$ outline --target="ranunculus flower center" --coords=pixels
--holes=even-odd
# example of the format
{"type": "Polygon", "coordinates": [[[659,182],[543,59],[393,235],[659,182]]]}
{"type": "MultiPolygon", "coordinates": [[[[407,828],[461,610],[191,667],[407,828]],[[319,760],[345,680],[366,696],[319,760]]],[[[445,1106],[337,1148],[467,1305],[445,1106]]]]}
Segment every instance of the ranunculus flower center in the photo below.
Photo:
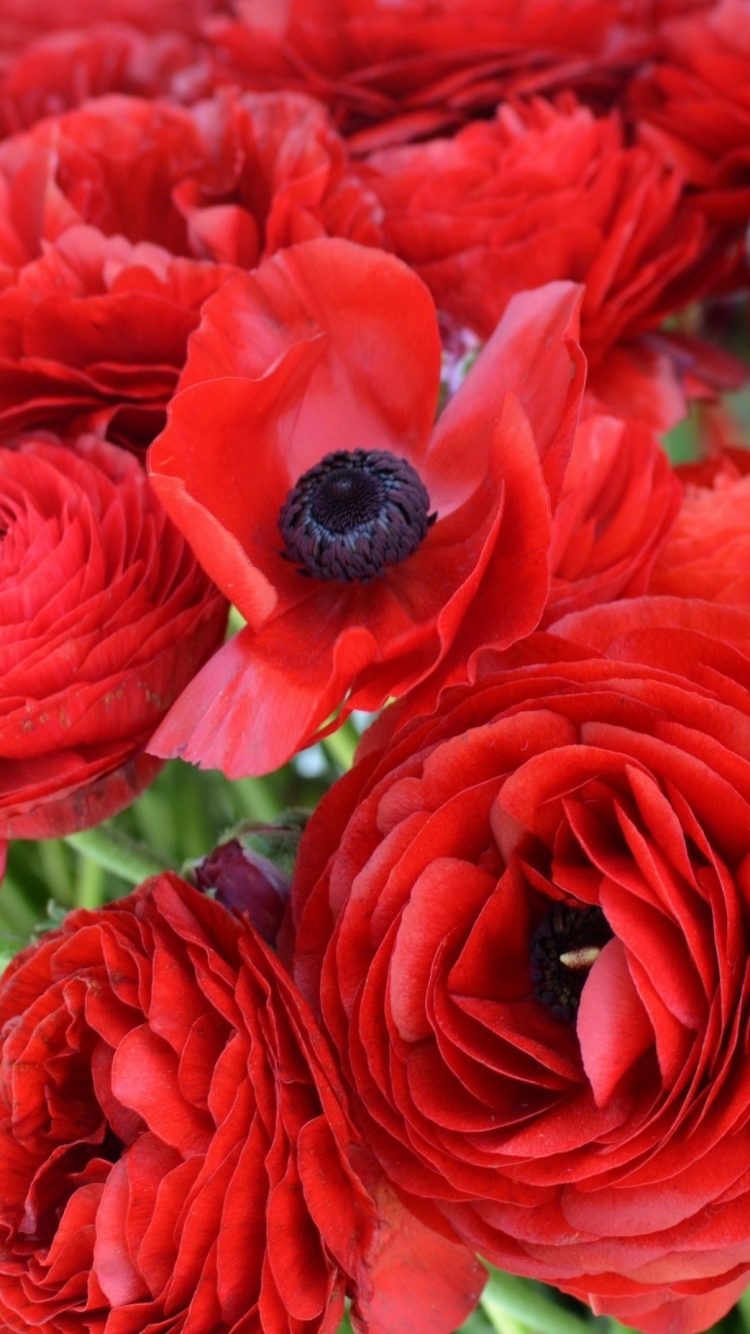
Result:
{"type": "Polygon", "coordinates": [[[367,583],[384,572],[386,566],[402,562],[418,548],[437,515],[429,513],[429,495],[414,467],[386,450],[357,450],[332,452],[301,476],[289,493],[279,515],[279,526],[285,545],[285,557],[301,566],[301,572],[324,581],[367,583]]]}
{"type": "Polygon", "coordinates": [[[530,963],[535,995],[555,1013],[566,1019],[575,1019],[583,987],[592,966],[605,944],[613,937],[613,933],[601,909],[594,906],[576,908],[559,904],[547,912],[531,938],[530,963]]]}

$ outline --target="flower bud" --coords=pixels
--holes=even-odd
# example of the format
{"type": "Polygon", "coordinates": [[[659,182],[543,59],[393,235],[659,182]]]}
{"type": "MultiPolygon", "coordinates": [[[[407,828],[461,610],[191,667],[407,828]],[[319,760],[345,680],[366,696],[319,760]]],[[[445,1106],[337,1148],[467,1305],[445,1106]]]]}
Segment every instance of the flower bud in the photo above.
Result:
{"type": "Polygon", "coordinates": [[[281,816],[279,824],[259,824],[246,822],[233,831],[235,835],[218,846],[195,866],[193,872],[197,889],[209,893],[227,909],[247,917],[257,931],[270,946],[275,945],[289,896],[291,876],[300,836],[307,819],[307,812],[290,811],[281,816]]]}

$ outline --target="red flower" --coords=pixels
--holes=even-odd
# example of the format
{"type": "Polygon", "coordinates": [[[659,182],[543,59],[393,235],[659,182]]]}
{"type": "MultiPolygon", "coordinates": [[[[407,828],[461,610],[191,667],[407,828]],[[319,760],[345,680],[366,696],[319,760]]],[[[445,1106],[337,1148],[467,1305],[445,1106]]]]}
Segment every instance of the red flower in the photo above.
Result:
{"type": "Polygon", "coordinates": [[[293,87],[313,93],[333,107],[359,150],[431,135],[462,123],[482,109],[491,109],[512,90],[534,91],[576,86],[600,101],[610,102],[619,90],[623,77],[653,44],[654,4],[626,8],[615,0],[530,0],[500,6],[493,0],[327,0],[292,0],[273,6],[239,3],[240,22],[220,17],[210,25],[217,56],[215,78],[233,78],[257,88],[293,87]]]}
{"type": "Polygon", "coordinates": [[[551,493],[558,495],[581,395],[582,368],[572,326],[577,290],[563,283],[519,299],[433,430],[440,371],[440,348],[434,307],[419,278],[383,252],[323,238],[278,254],[254,274],[233,279],[206,306],[165,431],[153,444],[148,461],[155,490],[202,563],[250,623],[209,663],[155,735],[154,750],[223,768],[230,776],[271,771],[312,738],[336,707],[375,709],[432,673],[452,643],[464,671],[479,644],[510,644],[536,626],[547,596],[551,493]],[[341,501],[335,470],[348,468],[341,501]]]}
{"type": "Polygon", "coordinates": [[[153,730],[193,674],[222,640],[227,607],[151,494],[142,466],[129,454],[90,436],[68,446],[46,439],[30,439],[0,453],[0,837],[50,837],[97,823],[128,804],[161,767],[143,750],[153,730]]]}
{"type": "Polygon", "coordinates": [[[13,962],[0,983],[0,1156],[4,1184],[0,1215],[0,1316],[8,1332],[58,1334],[137,1334],[165,1328],[211,1334],[255,1328],[274,1334],[333,1334],[341,1318],[346,1291],[354,1298],[354,1328],[376,1334],[449,1334],[478,1296],[480,1269],[466,1249],[429,1232],[400,1206],[370,1163],[350,1122],[332,1055],[307,1006],[270,951],[237,919],[172,875],[163,875],[99,912],[78,911],[13,962]]]}
{"type": "Polygon", "coordinates": [[[747,180],[750,167],[750,3],[746,0],[720,0],[691,15],[663,25],[660,59],[634,83],[629,93],[630,111],[653,127],[652,140],[665,157],[678,163],[686,178],[700,190],[696,200],[711,216],[731,223],[746,224],[750,215],[750,187],[747,180]]]}
{"type": "Polygon", "coordinates": [[[554,514],[552,549],[552,584],[542,623],[547,625],[568,612],[618,598],[638,596],[646,591],[651,569],[671,529],[680,506],[681,487],[656,436],[645,423],[589,413],[577,428],[560,498],[554,514]]]}
{"type": "MultiPolygon", "coordinates": [[[[48,0],[3,0],[0,18],[0,39],[5,50],[33,42],[42,34],[67,29],[88,29],[100,22],[102,15],[101,0],[64,0],[64,4],[54,5],[48,0]]],[[[160,0],[157,6],[149,0],[107,0],[107,19],[111,22],[129,23],[141,31],[155,34],[167,30],[198,34],[203,22],[209,14],[226,9],[225,0],[160,0]]]]}
{"type": "Polygon", "coordinates": [[[179,101],[181,92],[188,92],[201,75],[196,44],[183,32],[165,31],[150,37],[123,23],[95,23],[92,27],[52,33],[32,41],[10,59],[6,58],[0,80],[0,126],[4,134],[16,133],[32,126],[42,118],[78,106],[87,100],[113,91],[143,97],[170,96],[179,101]]]}
{"type": "MultiPolygon", "coordinates": [[[[502,104],[493,122],[475,122],[451,138],[372,154],[363,170],[363,179],[379,195],[385,211],[384,229],[388,243],[427,283],[439,308],[485,337],[490,335],[513,293],[560,278],[586,283],[581,315],[581,341],[594,373],[590,388],[598,392],[597,369],[613,347],[659,325],[665,316],[712,286],[723,249],[702,214],[683,200],[683,178],[646,145],[626,146],[622,124],[615,114],[601,118],[567,98],[559,107],[538,98],[526,105],[502,104]]],[[[637,354],[620,352],[615,379],[640,371],[637,354]]],[[[662,370],[651,363],[645,375],[662,370]]]]}
{"type": "Polygon", "coordinates": [[[509,1271],[549,1281],[648,1334],[697,1334],[726,1312],[746,1285],[750,1271],[750,1088],[744,1037],[749,1022],[748,871],[750,857],[750,615],[684,599],[622,600],[565,618],[554,635],[536,635],[503,654],[484,654],[485,678],[444,694],[438,713],[412,722],[364,759],[322,800],[303,837],[293,889],[296,935],[295,977],[321,1012],[354,1096],[362,1133],[401,1192],[434,1201],[472,1247],[509,1271]]]}
{"type": "Polygon", "coordinates": [[[750,607],[750,452],[738,450],[705,462],[701,467],[678,469],[678,476],[684,475],[683,499],[676,522],[657,559],[649,584],[649,592],[687,597],[699,596],[722,604],[750,607]]]}
{"type": "Polygon", "coordinates": [[[192,114],[205,145],[204,160],[197,171],[178,185],[172,197],[188,223],[188,242],[193,255],[252,267],[282,247],[325,235],[342,236],[366,245],[381,245],[380,208],[376,199],[350,172],[344,143],[334,130],[324,107],[310,98],[287,92],[265,95],[224,92],[194,108],[192,114]]]}
{"type": "Polygon", "coordinates": [[[239,96],[226,94],[188,110],[112,95],[45,123],[0,145],[0,256],[7,270],[0,278],[0,434],[38,425],[65,431],[93,430],[129,447],[144,448],[164,426],[164,411],[185,359],[188,334],[197,326],[200,305],[241,265],[252,266],[260,256],[295,241],[329,232],[346,234],[372,245],[380,240],[376,202],[347,172],[345,152],[322,107],[301,95],[239,96]]]}
{"type": "Polygon", "coordinates": [[[237,271],[233,267],[177,257],[150,243],[133,245],[121,236],[106,237],[94,227],[71,226],[40,258],[25,265],[0,293],[0,432],[7,437],[36,425],[66,432],[92,431],[133,449],[144,449],[164,425],[166,404],[174,391],[186,354],[188,335],[198,325],[201,303],[237,271]]]}
{"type": "Polygon", "coordinates": [[[11,137],[0,144],[0,262],[13,271],[44,253],[44,242],[54,242],[70,226],[81,222],[95,226],[106,235],[120,234],[132,242],[151,241],[176,254],[188,254],[186,223],[171,199],[174,186],[205,162],[206,150],[190,112],[168,103],[110,94],[63,115],[39,122],[28,132],[11,137]]]}
{"type": "Polygon", "coordinates": [[[264,97],[226,92],[189,110],[168,103],[110,94],[58,117],[52,117],[0,144],[0,263],[16,268],[41,254],[43,242],[55,241],[72,224],[83,222],[136,243],[149,240],[176,254],[250,266],[265,252],[312,236],[341,233],[368,244],[379,242],[376,201],[347,172],[345,151],[321,107],[307,98],[284,94],[264,97]]]}

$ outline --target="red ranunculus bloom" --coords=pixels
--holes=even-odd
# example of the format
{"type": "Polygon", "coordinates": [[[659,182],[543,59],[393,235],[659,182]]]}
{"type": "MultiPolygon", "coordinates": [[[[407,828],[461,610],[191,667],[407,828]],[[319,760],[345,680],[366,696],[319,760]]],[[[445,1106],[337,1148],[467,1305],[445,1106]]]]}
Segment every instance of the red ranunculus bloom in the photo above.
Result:
{"type": "Polygon", "coordinates": [[[227,606],[153,496],[143,469],[131,454],[85,435],[67,446],[49,439],[28,439],[0,453],[0,838],[54,836],[95,824],[128,804],[161,767],[144,750],[151,733],[194,673],[222,640],[227,606]]]}
{"type": "Polygon", "coordinates": [[[0,983],[0,1158],[4,1182],[0,1213],[0,1319],[12,1334],[150,1334],[165,1330],[207,1334],[262,1330],[268,1334],[335,1334],[347,1290],[354,1299],[354,1328],[374,1334],[449,1334],[478,1296],[480,1269],[467,1249],[430,1232],[403,1210],[370,1163],[345,1110],[345,1098],[330,1050],[304,1001],[275,958],[254,932],[173,875],[163,875],[99,912],[80,910],[13,961],[0,983]]]}
{"type": "MultiPolygon", "coordinates": [[[[44,34],[66,29],[88,29],[102,20],[102,0],[60,0],[56,5],[49,0],[2,0],[0,7],[0,40],[4,50],[26,45],[44,34]]],[[[109,21],[127,23],[141,31],[154,34],[168,30],[197,35],[209,14],[228,10],[227,0],[158,0],[157,5],[151,0],[107,0],[106,16],[109,21]]]]}
{"type": "Polygon", "coordinates": [[[436,714],[413,721],[378,748],[377,726],[368,754],[320,804],[303,836],[293,890],[296,931],[295,977],[322,1015],[355,1096],[363,1134],[400,1190],[433,1201],[477,1251],[510,1271],[551,1282],[648,1334],[697,1334],[730,1308],[750,1276],[750,1090],[745,1037],[750,1017],[750,614],[678,597],[618,601],[567,617],[553,634],[538,634],[502,654],[487,653],[480,682],[445,692],[436,714]]]}
{"type": "Polygon", "coordinates": [[[0,264],[12,272],[43,253],[45,242],[54,242],[71,225],[88,222],[106,235],[121,234],[132,242],[151,241],[176,254],[189,254],[186,223],[171,199],[173,187],[205,162],[206,151],[194,120],[186,109],[169,103],[111,94],[57,117],[51,117],[0,143],[0,264]]]}
{"type": "Polygon", "coordinates": [[[115,94],[98,98],[58,117],[51,117],[0,144],[0,264],[14,268],[40,255],[43,242],[55,241],[72,223],[96,225],[105,235],[120,234],[132,242],[152,241],[175,254],[251,266],[262,254],[311,236],[340,233],[366,244],[379,243],[378,201],[347,173],[346,153],[323,108],[309,98],[291,94],[261,96],[227,91],[189,110],[172,104],[115,94]]]}
{"type": "Polygon", "coordinates": [[[366,245],[382,244],[381,210],[377,200],[350,172],[345,144],[334,130],[324,106],[307,96],[286,92],[268,95],[225,91],[197,105],[191,113],[205,144],[205,160],[199,169],[176,188],[173,199],[188,222],[188,242],[194,255],[251,266],[280,248],[325,235],[342,236],[366,245]]]}
{"type": "Polygon", "coordinates": [[[620,419],[595,413],[586,415],[577,429],[554,519],[551,555],[552,582],[542,624],[547,625],[568,612],[620,597],[636,597],[646,591],[651,568],[675,520],[681,502],[681,488],[668,459],[652,430],[643,422],[620,419]]]}
{"type": "Polygon", "coordinates": [[[57,32],[38,38],[9,58],[6,53],[0,80],[0,133],[10,134],[24,130],[43,118],[78,106],[86,100],[114,91],[142,97],[171,96],[177,101],[204,77],[196,44],[185,33],[166,31],[149,36],[123,23],[96,23],[89,28],[57,32]]]}
{"type": "Polygon", "coordinates": [[[630,111],[654,127],[653,140],[665,157],[677,162],[688,180],[699,189],[697,201],[712,217],[744,225],[750,218],[750,5],[746,0],[719,0],[694,14],[663,25],[660,58],[633,85],[629,93],[630,111]]]}
{"type": "Polygon", "coordinates": [[[678,477],[684,476],[683,498],[676,522],[660,552],[649,583],[649,592],[687,597],[697,596],[724,604],[750,607],[750,451],[733,450],[699,465],[676,470],[678,477]]]}
{"type": "Polygon", "coordinates": [[[30,427],[43,427],[64,432],[93,431],[131,449],[143,450],[164,426],[165,410],[185,361],[188,335],[198,325],[201,303],[238,271],[233,267],[176,256],[149,242],[133,245],[122,236],[105,237],[97,228],[75,224],[38,258],[25,265],[0,293],[0,434],[7,437],[30,427]]]}
{"type": "Polygon", "coordinates": [[[490,109],[512,90],[535,91],[575,86],[599,102],[610,103],[637,60],[653,49],[655,15],[661,6],[648,2],[625,7],[616,0],[505,0],[367,0],[238,0],[239,21],[218,17],[210,27],[219,56],[215,78],[235,78],[253,87],[302,88],[329,102],[359,149],[421,137],[460,124],[482,109],[490,109]]]}
{"type": "Polygon", "coordinates": [[[377,193],[385,209],[384,228],[388,244],[419,273],[432,292],[438,307],[485,338],[493,331],[512,294],[560,278],[587,284],[581,315],[581,339],[593,373],[590,387],[609,402],[623,374],[629,377],[619,396],[633,401],[633,381],[668,378],[660,392],[669,398],[669,368],[655,363],[653,351],[619,348],[615,374],[604,365],[601,386],[597,380],[598,370],[614,345],[635,339],[716,281],[716,265],[728,263],[723,243],[701,213],[683,198],[684,179],[647,144],[626,145],[622,123],[616,113],[600,118],[568,98],[559,105],[537,98],[526,104],[501,104],[493,121],[472,123],[453,138],[374,153],[363,168],[363,180],[377,193]]]}
{"type": "Polygon", "coordinates": [[[102,98],[6,141],[0,148],[0,295],[0,434],[38,425],[66,431],[92,430],[128,447],[144,448],[164,426],[164,410],[185,359],[187,336],[197,325],[200,306],[235,270],[286,244],[331,232],[376,245],[380,239],[377,202],[347,171],[345,150],[321,106],[300,95],[222,95],[188,110],[118,95],[102,98]]]}
{"type": "Polygon", "coordinates": [[[549,587],[550,497],[559,493],[581,397],[583,368],[573,324],[579,291],[562,283],[518,299],[433,430],[440,373],[440,347],[435,309],[422,282],[398,260],[380,251],[324,238],[280,252],[253,274],[232,279],[205,307],[165,431],[153,444],[148,463],[156,492],[208,571],[249,623],[209,664],[156,733],[153,749],[224,769],[230,776],[271,771],[312,738],[338,706],[378,709],[390,695],[400,695],[435,670],[451,644],[465,673],[473,652],[484,642],[507,645],[537,626],[549,587]]]}

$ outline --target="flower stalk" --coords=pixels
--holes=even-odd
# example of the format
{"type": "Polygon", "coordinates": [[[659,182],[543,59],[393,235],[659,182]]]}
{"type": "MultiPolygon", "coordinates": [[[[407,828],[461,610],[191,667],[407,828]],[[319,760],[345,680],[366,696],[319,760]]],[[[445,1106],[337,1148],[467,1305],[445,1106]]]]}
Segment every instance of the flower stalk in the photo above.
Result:
{"type": "Polygon", "coordinates": [[[360,738],[354,725],[351,720],[347,720],[342,726],[322,740],[322,745],[328,759],[340,768],[343,772],[347,772],[352,766],[360,738]]]}
{"type": "Polygon", "coordinates": [[[527,1330],[536,1334],[583,1334],[591,1329],[588,1323],[571,1312],[560,1306],[544,1294],[537,1285],[518,1277],[493,1269],[488,1283],[480,1300],[481,1308],[498,1334],[519,1334],[519,1322],[527,1330]]]}
{"type": "MultiPolygon", "coordinates": [[[[97,866],[116,875],[130,885],[137,885],[143,880],[171,868],[169,861],[144,845],[132,839],[110,826],[101,825],[91,829],[68,835],[64,841],[97,866]]],[[[88,902],[83,903],[83,897],[89,897],[89,890],[81,882],[77,888],[77,906],[93,906],[88,902]]]]}

